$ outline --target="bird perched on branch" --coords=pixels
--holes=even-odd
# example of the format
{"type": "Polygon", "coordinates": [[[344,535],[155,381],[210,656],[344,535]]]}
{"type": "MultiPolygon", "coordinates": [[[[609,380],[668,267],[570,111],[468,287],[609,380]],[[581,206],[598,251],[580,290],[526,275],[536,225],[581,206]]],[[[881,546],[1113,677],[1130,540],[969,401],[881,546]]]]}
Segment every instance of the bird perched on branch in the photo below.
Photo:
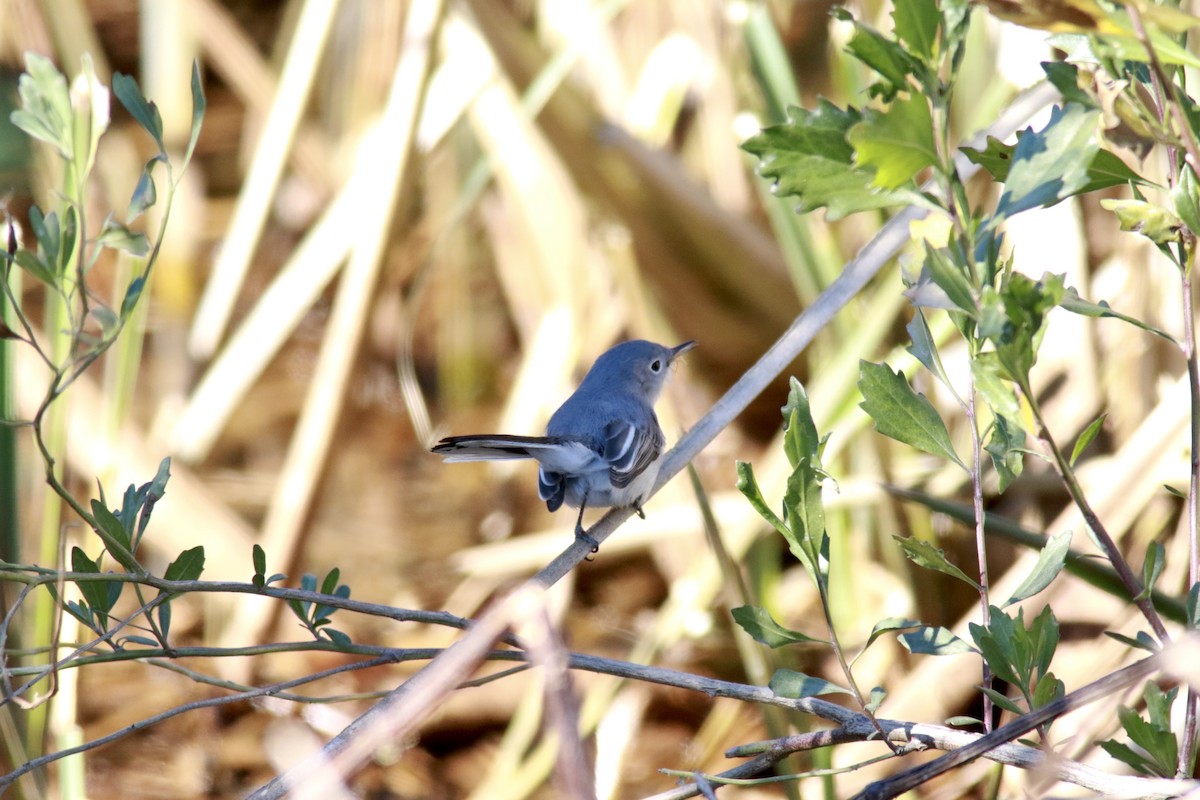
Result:
{"type": "Polygon", "coordinates": [[[670,348],[640,339],[617,344],[599,357],[576,390],[550,418],[544,437],[489,434],[454,436],[442,439],[431,451],[449,462],[505,460],[531,458],[539,462],[538,493],[552,513],[564,503],[579,510],[574,534],[597,552],[599,543],[582,528],[585,507],[631,507],[643,518],[642,504],[654,487],[665,440],[653,407],[663,389],[670,365],[697,344],[692,340],[670,348]]]}

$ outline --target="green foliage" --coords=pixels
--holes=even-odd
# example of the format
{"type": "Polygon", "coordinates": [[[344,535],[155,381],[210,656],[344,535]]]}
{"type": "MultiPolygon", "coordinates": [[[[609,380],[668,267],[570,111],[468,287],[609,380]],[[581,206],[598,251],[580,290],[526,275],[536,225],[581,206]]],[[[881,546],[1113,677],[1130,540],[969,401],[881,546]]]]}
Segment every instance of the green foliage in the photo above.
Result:
{"type": "Polygon", "coordinates": [[[950,562],[945,556],[944,551],[923,540],[896,536],[894,539],[906,556],[917,565],[929,569],[951,576],[968,584],[977,590],[980,588],[979,584],[950,562]]]}
{"type": "Polygon", "coordinates": [[[776,648],[792,644],[829,643],[825,640],[812,637],[785,627],[776,622],[765,609],[752,606],[741,606],[730,610],[734,620],[747,634],[760,643],[772,648],[776,648]]]}
{"type": "Polygon", "coordinates": [[[1050,538],[1040,552],[1036,563],[1030,572],[1014,591],[1012,595],[1003,605],[1008,606],[1037,594],[1050,585],[1062,570],[1069,552],[1072,535],[1070,531],[1065,531],[1050,538]]]}
{"type": "Polygon", "coordinates": [[[1170,710],[1178,691],[1178,686],[1164,692],[1152,681],[1144,684],[1143,697],[1148,718],[1143,718],[1133,709],[1123,706],[1118,709],[1118,717],[1123,728],[1130,741],[1137,749],[1115,740],[1101,741],[1100,746],[1112,757],[1128,765],[1140,773],[1160,777],[1175,777],[1178,756],[1178,742],[1170,727],[1170,710]]]}
{"type": "MultiPolygon", "coordinates": [[[[1002,229],[1013,216],[1077,196],[1127,185],[1132,196],[1100,200],[1121,229],[1147,237],[1187,277],[1195,260],[1200,221],[1200,189],[1194,169],[1200,137],[1200,106],[1187,94],[1180,66],[1200,64],[1176,37],[1200,24],[1200,20],[1167,5],[1138,3],[1144,34],[1121,4],[988,4],[1019,22],[1055,31],[1050,41],[1067,53],[1066,62],[1043,64],[1047,77],[1063,94],[1042,127],[1021,130],[1011,145],[991,136],[981,148],[959,147],[946,120],[954,97],[954,77],[970,16],[966,3],[900,0],[894,4],[892,32],[881,32],[840,10],[835,13],[853,27],[846,50],[872,72],[868,105],[859,110],[820,100],[814,110],[790,109],[788,123],[768,129],[745,144],[780,194],[799,197],[799,213],[825,208],[828,219],[905,204],[933,209],[948,221],[943,235],[918,244],[919,272],[906,271],[906,295],[914,306],[908,350],[962,408],[976,453],[987,453],[1002,493],[1022,475],[1029,436],[1040,439],[1076,504],[1088,515],[1088,533],[1098,542],[1161,639],[1165,635],[1148,601],[1165,563],[1166,547],[1152,542],[1142,563],[1141,584],[1088,506],[1073,472],[1076,462],[1097,439],[1107,418],[1104,411],[1077,436],[1068,458],[1053,440],[1033,390],[1033,377],[1049,314],[1059,307],[1076,314],[1121,321],[1187,350],[1173,335],[1100,302],[1085,301],[1060,275],[1045,271],[1038,280],[1020,272],[1012,261],[1020,255],[1039,268],[1036,254],[1006,254],[1002,229]],[[961,338],[969,371],[947,371],[926,317],[945,310],[961,338]],[[1141,156],[1156,145],[1171,148],[1174,171],[1162,187],[1111,147],[1135,142],[1141,156]],[[959,150],[995,185],[993,193],[967,190],[951,157],[959,150]],[[956,386],[949,375],[970,375],[967,386],[956,386]]],[[[1053,611],[1048,606],[1026,625],[1022,610],[1012,617],[986,600],[988,587],[951,563],[936,545],[916,538],[895,537],[903,553],[920,567],[944,573],[977,589],[987,605],[987,625],[971,624],[972,645],[945,629],[902,617],[879,621],[863,649],[885,633],[897,633],[901,644],[916,654],[980,653],[994,675],[1014,688],[1012,698],[987,685],[980,688],[999,707],[1019,715],[1064,697],[1065,687],[1049,668],[1060,636],[1053,611]]],[[[918,450],[950,460],[969,472],[978,503],[983,494],[983,467],[960,458],[942,413],[892,366],[860,362],[861,405],[880,433],[918,450]]],[[[1148,774],[1173,775],[1178,765],[1161,697],[1148,724],[1126,710],[1121,720],[1137,749],[1110,742],[1106,750],[1148,774]]],[[[1007,607],[1044,591],[1060,575],[1070,551],[1071,533],[1047,539],[1034,566],[1002,604],[1007,607]]],[[[744,490],[760,513],[785,536],[808,566],[814,558],[792,531],[794,504],[781,518],[771,513],[750,480],[744,490]]],[[[1132,646],[1154,651],[1161,646],[1154,636],[1142,631],[1134,638],[1110,634],[1132,646]]],[[[1194,587],[1187,601],[1193,627],[1200,618],[1200,587],[1194,587]]],[[[811,496],[811,484],[793,474],[792,498],[811,496]]],[[[764,633],[759,622],[759,640],[786,643],[786,633],[764,633]]],[[[794,470],[804,463],[804,448],[787,452],[794,470]]],[[[980,548],[987,543],[978,520],[980,548]]]]}
{"type": "Polygon", "coordinates": [[[804,673],[788,669],[780,669],[773,674],[768,686],[777,696],[798,699],[830,694],[852,694],[849,690],[823,679],[810,676],[804,673]]]}
{"type": "Polygon", "coordinates": [[[287,579],[285,574],[279,573],[272,574],[269,578],[265,576],[266,567],[266,555],[264,550],[259,544],[255,543],[252,549],[252,559],[254,571],[252,578],[252,585],[260,591],[273,583],[287,579]]]}
{"type": "Polygon", "coordinates": [[[902,633],[898,638],[899,642],[911,653],[919,655],[932,655],[937,656],[954,655],[977,652],[971,645],[944,627],[923,625],[918,629],[902,633]]]}
{"type": "Polygon", "coordinates": [[[768,128],[742,145],[744,149],[760,158],[762,175],[775,181],[774,190],[777,195],[798,197],[797,209],[801,214],[826,206],[829,219],[837,219],[858,212],[915,203],[926,204],[926,200],[911,186],[881,192],[876,185],[874,171],[855,165],[855,150],[846,137],[851,128],[863,120],[863,115],[854,108],[841,109],[823,99],[814,112],[790,107],[789,122],[768,128]]]}
{"type": "Polygon", "coordinates": [[[1059,623],[1048,605],[1026,627],[1023,608],[1013,618],[994,606],[989,609],[989,621],[986,627],[973,623],[969,625],[970,634],[976,646],[983,655],[993,675],[1009,684],[1021,694],[1025,702],[1025,709],[1002,694],[985,688],[985,690],[997,705],[1016,714],[1022,714],[1065,696],[1065,688],[1049,669],[1059,640],[1059,623]]]}
{"type": "MultiPolygon", "coordinates": [[[[339,646],[345,646],[351,643],[350,637],[344,633],[330,627],[332,614],[337,610],[336,606],[294,598],[288,600],[289,606],[302,625],[318,640],[324,638],[339,646]]],[[[344,600],[350,598],[351,590],[348,585],[339,584],[340,572],[336,567],[328,572],[321,583],[319,593],[344,600]]],[[[301,589],[306,592],[318,593],[317,578],[314,574],[306,573],[301,578],[301,589]]]]}

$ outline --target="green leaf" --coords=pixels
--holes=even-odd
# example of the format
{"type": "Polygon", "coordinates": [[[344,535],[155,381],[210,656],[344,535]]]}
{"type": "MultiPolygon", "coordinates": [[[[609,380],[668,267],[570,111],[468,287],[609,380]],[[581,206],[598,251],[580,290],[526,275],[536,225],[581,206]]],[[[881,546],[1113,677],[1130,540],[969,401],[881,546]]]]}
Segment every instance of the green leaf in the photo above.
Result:
{"type": "MultiPolygon", "coordinates": [[[[1098,149],[1087,167],[1087,180],[1069,195],[1064,195],[1059,200],[1109,187],[1131,183],[1146,185],[1151,183],[1127,166],[1124,161],[1109,150],[1098,149]]],[[[980,166],[999,182],[1006,182],[1017,145],[1004,143],[994,137],[988,136],[984,150],[967,147],[961,148],[967,159],[980,166]]],[[[1018,135],[1030,135],[1030,130],[1026,129],[1018,135]]]]}
{"type": "Polygon", "coordinates": [[[60,267],[61,263],[60,256],[61,232],[57,216],[53,211],[46,215],[35,205],[30,208],[29,216],[30,226],[33,230],[38,243],[38,254],[40,259],[54,270],[56,274],[61,272],[60,267]]]}
{"type": "Polygon", "coordinates": [[[1163,777],[1170,777],[1174,775],[1177,761],[1178,743],[1168,724],[1158,725],[1144,719],[1133,710],[1121,705],[1118,709],[1118,717],[1122,726],[1133,743],[1142,749],[1149,758],[1147,764],[1151,773],[1163,777]]]}
{"type": "Polygon", "coordinates": [[[122,505],[116,516],[125,530],[133,530],[136,520],[137,514],[145,500],[144,496],[139,493],[134,485],[130,483],[125,492],[122,501],[122,505]]]}
{"type": "MultiPolygon", "coordinates": [[[[99,627],[103,629],[107,627],[108,613],[113,606],[109,601],[108,587],[105,583],[94,581],[76,581],[77,585],[85,601],[95,613],[99,627]]],[[[101,574],[98,564],[87,556],[81,548],[74,546],[71,552],[72,572],[97,575],[101,574]]]]}
{"type": "Polygon", "coordinates": [[[868,648],[877,638],[885,633],[908,630],[926,627],[921,621],[900,617],[890,617],[876,623],[873,628],[866,642],[862,647],[860,654],[868,648]]]}
{"type": "Polygon", "coordinates": [[[815,638],[783,626],[776,622],[765,609],[747,605],[732,609],[731,614],[740,627],[756,641],[774,649],[785,645],[814,643],[829,644],[826,640],[815,638]]]}
{"type": "Polygon", "coordinates": [[[1100,205],[1107,210],[1112,211],[1117,217],[1122,231],[1139,233],[1159,245],[1179,241],[1183,224],[1182,220],[1172,212],[1164,207],[1143,200],[1131,199],[1114,199],[1109,198],[1100,200],[1100,205]]]}
{"type": "Polygon", "coordinates": [[[1080,297],[1077,291],[1071,287],[1066,287],[1059,303],[1061,307],[1073,313],[1095,318],[1113,318],[1121,320],[1162,338],[1173,344],[1178,344],[1177,340],[1166,332],[1133,317],[1121,313],[1111,308],[1107,302],[1102,300],[1098,303],[1093,303],[1080,297]]]}
{"type": "Polygon", "coordinates": [[[337,567],[333,567],[327,574],[321,585],[320,592],[323,594],[333,594],[338,585],[340,575],[340,571],[337,567]]]}
{"type": "Polygon", "coordinates": [[[1029,373],[1036,360],[1036,356],[1044,331],[1043,325],[1045,314],[1060,302],[1064,293],[1063,276],[1047,273],[1037,282],[1019,272],[1008,273],[1000,294],[1005,321],[997,330],[981,325],[981,333],[995,343],[998,360],[1010,377],[1024,388],[1028,388],[1029,373]]]}
{"type": "Polygon", "coordinates": [[[119,327],[120,321],[115,313],[109,308],[97,302],[89,311],[90,315],[95,319],[100,326],[103,336],[106,338],[110,337],[119,327]]]}
{"type": "Polygon", "coordinates": [[[1170,730],[1171,722],[1171,709],[1180,688],[1176,686],[1165,692],[1152,680],[1144,683],[1143,694],[1150,723],[1153,727],[1163,730],[1170,730]]]}
{"type": "Polygon", "coordinates": [[[1072,535],[1070,531],[1065,531],[1052,537],[1040,552],[1038,559],[1031,571],[1014,591],[1011,597],[1004,603],[1006,607],[1035,595],[1047,587],[1062,570],[1069,550],[1072,535]]]}
{"type": "Polygon", "coordinates": [[[147,255],[150,251],[149,241],[144,234],[133,231],[121,223],[109,218],[105,223],[100,233],[95,240],[97,244],[125,252],[135,257],[142,257],[147,255]]]}
{"type": "Polygon", "coordinates": [[[162,157],[156,156],[146,163],[133,193],[127,210],[126,223],[130,224],[156,203],[157,199],[156,186],[153,177],[153,168],[162,157]]]}
{"type": "Polygon", "coordinates": [[[266,562],[265,552],[259,544],[255,543],[252,548],[252,559],[254,571],[252,582],[256,589],[260,591],[266,586],[265,574],[266,562]]]}
{"type": "Polygon", "coordinates": [[[1079,85],[1079,71],[1076,65],[1058,61],[1040,63],[1048,81],[1057,89],[1062,96],[1064,102],[1077,103],[1087,107],[1095,107],[1095,100],[1079,85]]]}
{"type": "Polygon", "coordinates": [[[1147,775],[1156,775],[1152,762],[1141,755],[1125,744],[1112,740],[1107,740],[1099,743],[1100,747],[1113,758],[1124,763],[1140,773],[1147,775]]]}
{"type": "Polygon", "coordinates": [[[806,458],[802,458],[788,480],[783,504],[787,512],[787,531],[784,535],[788,541],[792,552],[804,565],[815,579],[822,580],[827,574],[827,561],[828,539],[826,535],[824,510],[819,475],[812,467],[806,458]]]}
{"type": "Polygon", "coordinates": [[[58,281],[56,271],[49,266],[45,261],[32,251],[23,249],[16,252],[14,259],[18,265],[36,279],[52,288],[58,288],[58,281]]]}
{"type": "Polygon", "coordinates": [[[1133,648],[1144,650],[1151,653],[1157,653],[1160,649],[1157,643],[1143,631],[1139,631],[1136,638],[1127,636],[1118,632],[1105,630],[1104,634],[1133,648]]]}
{"type": "Polygon", "coordinates": [[[1165,565],[1165,548],[1161,542],[1153,541],[1148,544],[1142,570],[1142,579],[1143,589],[1134,600],[1140,600],[1149,597],[1165,565]]]}
{"type": "Polygon", "coordinates": [[[1021,418],[1021,408],[1011,382],[1003,375],[1003,368],[994,352],[985,352],[970,361],[971,370],[976,389],[994,416],[1006,418],[1010,424],[1018,424],[1021,418]]]}
{"type": "Polygon", "coordinates": [[[193,581],[198,579],[203,571],[205,563],[205,555],[203,546],[197,546],[184,551],[167,567],[164,578],[171,581],[193,581]]]}
{"type": "Polygon", "coordinates": [[[799,699],[837,693],[846,694],[852,694],[849,690],[825,680],[807,675],[801,672],[785,669],[778,669],[772,676],[769,682],[769,687],[775,695],[786,698],[799,699]]]}
{"type": "Polygon", "coordinates": [[[877,686],[872,688],[866,703],[863,709],[869,714],[874,715],[878,710],[886,698],[887,692],[883,687],[877,686]]]}
{"type": "Polygon", "coordinates": [[[960,580],[978,590],[980,585],[960,569],[948,561],[943,551],[926,541],[912,537],[892,536],[908,558],[919,566],[937,571],[960,580]]]}
{"type": "Polygon", "coordinates": [[[944,249],[934,248],[926,244],[925,251],[925,260],[923,264],[923,274],[927,274],[936,286],[943,290],[955,308],[974,316],[978,311],[974,291],[964,272],[952,261],[944,249]]]}
{"type": "Polygon", "coordinates": [[[1059,624],[1050,606],[1046,605],[1034,620],[1029,629],[1029,637],[1031,644],[1031,674],[1044,676],[1049,674],[1049,668],[1058,644],[1060,636],[1059,624]]]}
{"type": "Polygon", "coordinates": [[[1061,699],[1065,696],[1065,684],[1052,673],[1047,673],[1037,683],[1034,691],[1032,704],[1034,708],[1039,708],[1061,699]]]}
{"type": "Polygon", "coordinates": [[[308,624],[307,609],[307,603],[306,603],[294,598],[291,598],[287,601],[290,608],[298,619],[304,623],[308,624]]]}
{"type": "Polygon", "coordinates": [[[51,60],[32,52],[27,52],[25,56],[26,71],[18,79],[18,90],[22,107],[10,115],[13,124],[31,136],[54,146],[63,159],[70,159],[72,155],[73,116],[66,79],[51,60]]]}
{"type": "Polygon", "coordinates": [[[161,636],[163,640],[167,640],[169,634],[171,622],[171,609],[170,600],[165,600],[158,606],[158,623],[161,636]]]}
{"type": "Polygon", "coordinates": [[[941,381],[944,386],[951,389],[951,383],[938,354],[937,348],[923,312],[918,308],[906,328],[911,344],[905,349],[941,381]]]}
{"type": "Polygon", "coordinates": [[[913,391],[903,376],[885,364],[876,364],[863,360],[860,364],[858,387],[865,400],[859,404],[872,419],[879,433],[931,454],[951,459],[966,470],[966,466],[955,452],[944,423],[932,405],[924,396],[913,391]]]}
{"type": "Polygon", "coordinates": [[[102,634],[105,632],[104,628],[99,624],[93,615],[85,600],[79,601],[67,601],[64,606],[67,611],[89,629],[102,634]]]}
{"type": "Polygon", "coordinates": [[[990,698],[997,707],[1016,715],[1022,715],[1027,711],[1020,706],[1004,694],[989,687],[980,687],[983,692],[990,698]]]}
{"type": "Polygon", "coordinates": [[[1013,159],[996,211],[988,225],[993,228],[1006,218],[1032,208],[1052,205],[1082,189],[1088,182],[1088,168],[1098,147],[1095,136],[1101,112],[1068,102],[1064,107],[1055,107],[1045,128],[1036,133],[1027,132],[1020,136],[1013,152],[1013,159]]]}
{"type": "Polygon", "coordinates": [[[915,655],[927,655],[940,656],[953,655],[976,652],[971,645],[944,627],[932,626],[925,626],[917,630],[902,633],[898,638],[902,646],[915,655]]]}
{"type": "Polygon", "coordinates": [[[135,79],[117,71],[112,78],[113,93],[139,124],[144,129],[153,137],[161,155],[166,153],[163,138],[163,125],[161,116],[155,104],[146,100],[135,79]]]}
{"type": "Polygon", "coordinates": [[[884,93],[889,97],[907,86],[907,76],[911,74],[915,66],[915,62],[899,44],[891,39],[887,38],[871,27],[862,23],[854,22],[854,32],[847,46],[847,51],[881,75],[887,83],[887,89],[884,93]]]}
{"type": "Polygon", "coordinates": [[[786,405],[781,409],[785,423],[785,431],[784,450],[793,469],[797,466],[801,458],[806,458],[815,468],[819,468],[821,443],[811,412],[808,398],[802,384],[792,376],[789,380],[789,393],[786,405]]]}
{"type": "Polygon", "coordinates": [[[1099,433],[1102,430],[1103,424],[1107,417],[1107,412],[1104,412],[1087,426],[1078,438],[1074,446],[1069,462],[1070,466],[1074,466],[1078,458],[1099,433]]]}
{"type": "Polygon", "coordinates": [[[145,284],[144,277],[138,276],[132,280],[127,289],[122,302],[120,315],[122,320],[127,319],[134,309],[140,297],[145,284]]]}
{"type": "Polygon", "coordinates": [[[148,497],[152,498],[156,501],[165,496],[165,490],[170,478],[170,474],[171,458],[169,456],[163,458],[160,462],[155,475],[148,488],[148,497]]]}
{"type": "Polygon", "coordinates": [[[963,727],[978,726],[982,727],[983,723],[982,720],[969,716],[963,715],[958,716],[953,716],[944,720],[944,724],[954,727],[963,727]]]}
{"type": "Polygon", "coordinates": [[[988,135],[985,141],[985,146],[983,150],[968,146],[962,146],[960,150],[966,158],[974,164],[981,167],[995,180],[1002,183],[1006,180],[1011,166],[1015,145],[1005,143],[993,136],[988,135]]]}
{"type": "Polygon", "coordinates": [[[773,191],[779,196],[796,196],[799,200],[798,213],[807,213],[823,206],[827,208],[827,219],[835,220],[856,212],[910,204],[929,206],[931,202],[916,190],[907,188],[888,192],[873,187],[874,173],[856,168],[853,163],[854,151],[845,137],[850,128],[862,120],[862,113],[852,108],[842,110],[822,98],[814,112],[792,107],[789,122],[767,128],[743,144],[744,149],[760,158],[760,174],[775,181],[773,191]]]}
{"type": "Polygon", "coordinates": [[[96,523],[95,531],[100,537],[111,556],[121,565],[132,572],[141,572],[141,568],[134,557],[130,549],[131,543],[131,534],[121,524],[117,518],[101,501],[93,499],[90,504],[96,523]]]}
{"type": "Polygon", "coordinates": [[[899,40],[905,44],[909,52],[927,61],[933,57],[937,43],[937,33],[941,18],[936,0],[897,0],[892,13],[895,34],[899,40]]]}
{"type": "Polygon", "coordinates": [[[747,462],[737,461],[735,465],[737,474],[736,486],[760,516],[769,523],[782,535],[791,542],[793,536],[792,532],[767,504],[763,496],[754,476],[752,465],[747,462]]]}
{"type": "Polygon", "coordinates": [[[190,135],[183,162],[184,169],[190,163],[199,137],[204,116],[206,112],[207,104],[200,73],[199,61],[194,59],[191,80],[191,89],[193,109],[190,135]]]}
{"type": "Polygon", "coordinates": [[[938,163],[938,156],[933,138],[933,127],[928,100],[922,94],[895,100],[886,111],[869,110],[865,113],[863,121],[853,126],[847,133],[847,139],[856,149],[855,164],[875,171],[874,186],[887,190],[895,189],[911,180],[920,170],[938,163]]]}
{"type": "Polygon", "coordinates": [[[343,632],[332,628],[323,628],[322,633],[328,637],[330,641],[339,647],[349,647],[352,643],[351,637],[343,632]]]}
{"type": "MultiPolygon", "coordinates": [[[[1055,34],[1047,37],[1046,44],[1068,53],[1068,61],[1100,64],[1103,60],[1132,61],[1140,63],[1149,63],[1149,57],[1145,47],[1125,21],[1125,29],[1130,32],[1126,34],[1107,33],[1102,36],[1068,33],[1055,34]]],[[[1161,63],[1176,66],[1180,65],[1200,68],[1200,59],[1178,44],[1171,36],[1151,26],[1147,32],[1156,55],[1161,63]]],[[[1145,9],[1155,8],[1150,4],[1143,4],[1145,9]]]]}
{"type": "Polygon", "coordinates": [[[1195,234],[1200,234],[1200,191],[1195,173],[1189,164],[1184,162],[1180,170],[1179,177],[1171,191],[1175,212],[1187,227],[1195,234]]]}

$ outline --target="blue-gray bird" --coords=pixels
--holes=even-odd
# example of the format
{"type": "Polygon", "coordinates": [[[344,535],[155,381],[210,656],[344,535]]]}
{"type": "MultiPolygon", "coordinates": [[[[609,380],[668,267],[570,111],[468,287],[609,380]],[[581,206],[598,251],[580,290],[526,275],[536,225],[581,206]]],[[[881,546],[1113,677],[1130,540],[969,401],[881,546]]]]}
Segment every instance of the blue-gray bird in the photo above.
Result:
{"type": "Polygon", "coordinates": [[[640,339],[619,343],[599,357],[576,390],[550,418],[544,437],[493,434],[446,437],[431,449],[449,462],[500,460],[531,458],[539,463],[538,494],[552,513],[564,503],[580,509],[574,534],[597,551],[598,543],[582,529],[583,513],[587,506],[632,507],[644,519],[641,507],[655,484],[665,439],[653,407],[663,388],[671,363],[697,344],[690,340],[672,348],[640,339]]]}

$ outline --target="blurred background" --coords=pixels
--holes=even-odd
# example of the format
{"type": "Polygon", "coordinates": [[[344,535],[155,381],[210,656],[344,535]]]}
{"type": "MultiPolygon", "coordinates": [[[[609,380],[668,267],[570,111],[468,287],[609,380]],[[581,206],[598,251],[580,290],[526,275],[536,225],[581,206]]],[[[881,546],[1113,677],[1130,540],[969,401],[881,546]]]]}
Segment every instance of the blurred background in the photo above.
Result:
{"type": "MultiPolygon", "coordinates": [[[[98,364],[68,395],[68,478],[80,496],[150,480],[161,457],[172,456],[172,479],[143,549],[159,570],[184,548],[205,545],[208,579],[249,580],[253,542],[265,548],[269,573],[325,575],[335,565],[358,600],[474,616],[497,591],[535,572],[570,542],[573,513],[547,514],[530,464],[444,464],[427,449],[441,435],[482,432],[537,433],[597,355],[622,338],[700,342],[674,375],[658,411],[671,444],[767,349],[882,224],[881,215],[801,218],[760,179],[740,143],[799,103],[867,104],[867,75],[841,51],[849,28],[829,15],[832,2],[693,0],[2,0],[0,170],[11,214],[54,205],[46,158],[7,123],[25,51],[44,53],[72,76],[88,52],[106,84],[114,70],[133,75],[162,112],[169,148],[186,146],[191,117],[190,66],[198,58],[209,105],[196,157],[176,197],[166,243],[128,348],[98,364]]],[[[779,665],[839,679],[826,650],[766,652],[733,627],[727,609],[745,602],[705,535],[704,507],[755,599],[785,625],[822,636],[816,595],[801,569],[734,490],[734,460],[752,461],[771,503],[781,496],[787,469],[778,440],[786,374],[696,460],[694,481],[681,475],[551,594],[571,649],[763,685],[779,665]]],[[[890,536],[924,536],[973,573],[972,533],[946,516],[889,497],[885,482],[968,503],[961,474],[877,436],[856,404],[860,357],[909,368],[899,259],[840,314],[790,371],[807,384],[819,429],[833,433],[824,462],[839,484],[827,499],[834,564],[834,621],[846,643],[859,643],[885,615],[961,627],[977,610],[972,593],[907,565],[890,536]]],[[[1186,403],[1180,402],[1181,357],[1118,323],[1056,317],[1035,373],[1060,442],[1070,442],[1104,408],[1109,417],[1082,470],[1097,505],[1136,553],[1183,522],[1164,481],[1186,485],[1186,403]]],[[[91,797],[239,797],[342,728],[371,703],[367,696],[335,704],[250,703],[183,714],[65,765],[50,787],[77,775],[91,797]]],[[[375,798],[554,797],[536,680],[525,674],[459,693],[421,731],[354,777],[354,792],[375,798]]],[[[603,797],[640,797],[675,785],[657,769],[726,770],[725,748],[810,725],[811,720],[669,689],[576,674],[603,797]]],[[[1020,269],[1064,271],[1085,296],[1178,332],[1177,280],[1089,199],[1026,215],[1008,231],[1020,269]]],[[[52,751],[222,690],[162,668],[131,663],[67,671],[46,724],[52,751]]],[[[986,126],[1050,55],[1039,35],[999,24],[978,9],[953,124],[963,137],[986,126]]],[[[888,685],[884,716],[934,721],[969,712],[979,666],[969,659],[916,658],[883,641],[856,665],[860,686],[888,685]]],[[[1100,626],[1136,631],[1122,605],[1068,579],[1050,597],[1068,635],[1055,670],[1071,689],[1120,663],[1122,647],[1093,639],[1100,626]]],[[[226,646],[302,640],[307,635],[281,605],[217,596],[176,606],[173,638],[226,646]]],[[[152,145],[118,104],[99,156],[91,220],[124,208],[152,145]]],[[[990,507],[1038,531],[1080,530],[1055,479],[1033,458],[1023,477],[990,507]]],[[[194,671],[255,685],[305,675],[351,657],[293,653],[187,662],[194,671]]],[[[24,432],[16,430],[17,513],[24,562],[36,561],[45,501],[41,463],[24,432]]],[[[457,632],[338,613],[333,624],[359,642],[405,647],[445,647],[457,632]]],[[[304,690],[324,698],[391,689],[418,667],[410,665],[347,673],[304,690]]],[[[8,348],[18,411],[31,415],[46,385],[32,356],[8,348]]],[[[792,771],[859,761],[880,751],[866,744],[787,764],[792,771]]],[[[1096,713],[1055,730],[1086,744],[1114,733],[1096,713]]],[[[930,796],[967,795],[988,769],[981,764],[944,779],[930,796]]],[[[114,260],[93,272],[93,291],[113,295],[130,265],[114,260]]],[[[889,30],[888,3],[850,2],[856,17],[889,30]]],[[[997,540],[992,580],[1029,554],[997,540]]],[[[777,797],[792,790],[769,786],[723,790],[725,798],[777,797]]],[[[823,788],[843,797],[877,772],[859,771],[823,788]]],[[[965,447],[963,422],[918,374],[965,447]]],[[[1162,586],[1177,590],[1186,559],[1172,558],[1162,586]]],[[[22,297],[36,318],[41,288],[27,281],[22,297]]],[[[68,517],[65,536],[84,538],[68,517]]]]}

